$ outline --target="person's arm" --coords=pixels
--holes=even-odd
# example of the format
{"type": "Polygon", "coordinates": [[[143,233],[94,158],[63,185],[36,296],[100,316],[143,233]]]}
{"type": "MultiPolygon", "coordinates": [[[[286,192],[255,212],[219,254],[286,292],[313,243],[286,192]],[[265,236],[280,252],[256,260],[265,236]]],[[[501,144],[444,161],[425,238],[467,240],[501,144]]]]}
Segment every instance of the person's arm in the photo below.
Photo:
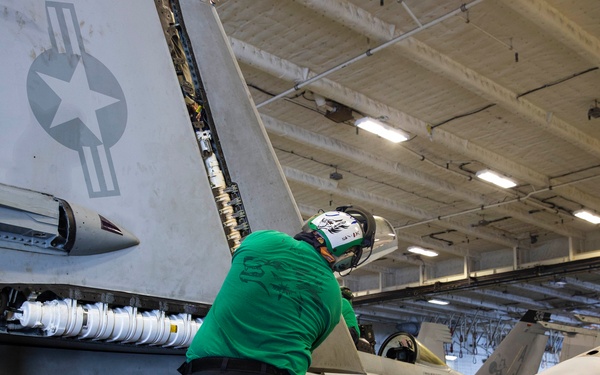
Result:
{"type": "Polygon", "coordinates": [[[360,337],[360,333],[353,327],[348,327],[350,334],[355,345],[358,343],[360,337]]]}

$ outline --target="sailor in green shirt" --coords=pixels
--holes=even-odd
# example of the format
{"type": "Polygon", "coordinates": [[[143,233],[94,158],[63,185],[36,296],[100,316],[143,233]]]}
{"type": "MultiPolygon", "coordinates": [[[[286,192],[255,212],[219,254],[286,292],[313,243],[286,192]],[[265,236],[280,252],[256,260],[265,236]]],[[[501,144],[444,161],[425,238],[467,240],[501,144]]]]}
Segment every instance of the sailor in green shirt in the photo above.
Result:
{"type": "Polygon", "coordinates": [[[341,297],[338,283],[332,271],[342,272],[356,267],[361,257],[363,248],[372,248],[375,229],[375,222],[371,214],[357,206],[345,206],[312,217],[304,224],[302,232],[293,237],[281,232],[267,230],[254,232],[245,238],[233,256],[231,268],[209,312],[205,318],[186,354],[187,360],[178,370],[183,374],[202,373],[206,375],[226,374],[231,375],[242,374],[305,375],[311,363],[311,352],[321,344],[339,321],[341,314],[341,297]]]}
{"type": "Polygon", "coordinates": [[[352,300],[353,296],[352,291],[347,287],[341,287],[340,289],[342,297],[342,315],[348,328],[355,345],[357,344],[360,338],[360,330],[352,304],[352,300]]]}

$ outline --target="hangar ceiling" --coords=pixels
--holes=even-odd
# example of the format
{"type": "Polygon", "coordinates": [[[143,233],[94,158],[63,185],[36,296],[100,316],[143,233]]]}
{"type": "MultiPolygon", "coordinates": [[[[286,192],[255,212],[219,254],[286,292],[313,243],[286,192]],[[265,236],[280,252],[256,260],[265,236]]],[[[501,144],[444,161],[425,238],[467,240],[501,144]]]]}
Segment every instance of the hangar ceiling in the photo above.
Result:
{"type": "Polygon", "coordinates": [[[600,108],[600,3],[596,0],[476,0],[471,2],[426,0],[221,0],[213,2],[301,213],[306,217],[321,209],[326,210],[348,203],[358,204],[390,221],[398,235],[398,251],[345,276],[341,282],[356,291],[355,307],[362,323],[417,320],[450,322],[460,316],[480,319],[513,321],[530,308],[551,312],[556,323],[582,325],[576,314],[600,317],[600,240],[598,226],[573,216],[581,208],[600,213],[600,108]],[[355,120],[369,116],[409,135],[406,142],[393,143],[356,127],[355,120]],[[501,188],[479,179],[476,173],[487,168],[515,180],[515,187],[501,188]],[[410,254],[406,248],[417,245],[440,253],[432,258],[410,254]],[[451,303],[443,307],[425,302],[433,296],[451,303]]]}

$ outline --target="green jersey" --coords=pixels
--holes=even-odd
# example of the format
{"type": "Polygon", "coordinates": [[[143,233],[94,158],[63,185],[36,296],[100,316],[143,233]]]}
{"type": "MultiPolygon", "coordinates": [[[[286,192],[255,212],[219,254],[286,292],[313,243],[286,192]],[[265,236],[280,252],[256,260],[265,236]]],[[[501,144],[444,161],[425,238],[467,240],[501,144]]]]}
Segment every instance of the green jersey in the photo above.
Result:
{"type": "Polygon", "coordinates": [[[342,297],[342,314],[347,325],[349,329],[353,329],[357,332],[357,337],[360,337],[360,331],[356,316],[350,301],[342,297]]]}
{"type": "Polygon", "coordinates": [[[304,375],[311,364],[311,353],[327,336],[339,322],[341,314],[341,298],[338,284],[329,266],[310,244],[295,239],[284,233],[273,231],[257,231],[247,236],[234,254],[230,270],[209,312],[205,318],[186,354],[188,361],[198,358],[214,356],[255,359],[289,371],[293,374],[304,375]]]}

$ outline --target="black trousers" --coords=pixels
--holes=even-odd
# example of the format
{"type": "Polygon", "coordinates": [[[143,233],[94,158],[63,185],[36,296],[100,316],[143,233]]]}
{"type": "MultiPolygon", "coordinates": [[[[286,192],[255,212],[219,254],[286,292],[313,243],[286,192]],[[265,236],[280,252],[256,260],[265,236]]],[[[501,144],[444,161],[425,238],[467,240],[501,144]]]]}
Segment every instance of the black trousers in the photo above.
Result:
{"type": "Polygon", "coordinates": [[[199,370],[189,373],[182,373],[185,374],[193,374],[214,375],[225,375],[223,374],[232,375],[242,375],[257,374],[259,373],[242,371],[224,370],[199,370]]]}
{"type": "Polygon", "coordinates": [[[232,375],[247,375],[251,374],[262,375],[290,375],[288,371],[280,369],[267,363],[249,359],[242,359],[222,357],[207,357],[205,358],[199,358],[182,364],[178,370],[182,374],[194,374],[201,373],[205,375],[221,375],[225,374],[232,375]]]}

